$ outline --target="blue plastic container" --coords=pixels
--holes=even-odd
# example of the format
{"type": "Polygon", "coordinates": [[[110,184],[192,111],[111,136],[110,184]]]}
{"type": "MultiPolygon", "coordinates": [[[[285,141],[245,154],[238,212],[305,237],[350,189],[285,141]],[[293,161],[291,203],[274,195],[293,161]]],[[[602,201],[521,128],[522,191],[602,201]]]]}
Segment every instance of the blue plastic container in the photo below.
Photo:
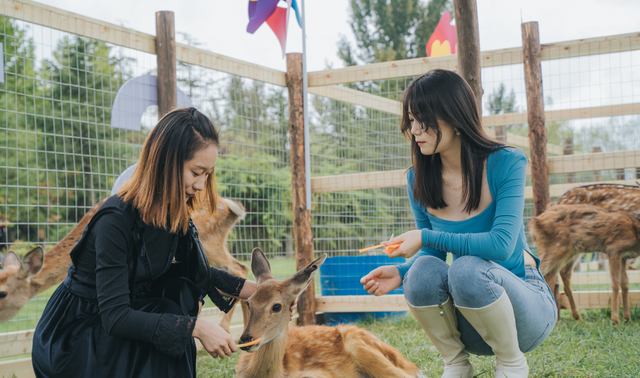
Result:
{"type": "MultiPolygon", "coordinates": [[[[361,278],[372,270],[380,266],[387,265],[397,265],[406,261],[402,258],[398,258],[392,259],[385,255],[373,255],[371,256],[350,256],[328,257],[320,268],[320,275],[321,293],[323,296],[342,295],[372,295],[367,293],[360,282],[361,278]]],[[[407,312],[359,312],[355,313],[325,313],[325,324],[331,325],[356,322],[367,317],[381,318],[386,317],[403,316],[407,312]]],[[[403,294],[402,286],[388,294],[403,294]]]]}

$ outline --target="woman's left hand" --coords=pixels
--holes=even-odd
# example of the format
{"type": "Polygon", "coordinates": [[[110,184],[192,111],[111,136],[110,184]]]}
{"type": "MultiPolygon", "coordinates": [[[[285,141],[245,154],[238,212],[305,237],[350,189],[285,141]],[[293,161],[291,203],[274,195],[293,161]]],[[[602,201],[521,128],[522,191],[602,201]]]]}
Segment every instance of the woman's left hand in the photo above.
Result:
{"type": "Polygon", "coordinates": [[[293,320],[294,314],[297,307],[298,298],[296,298],[290,308],[290,321],[293,320]]]}
{"type": "Polygon", "coordinates": [[[389,245],[398,243],[402,242],[399,248],[393,252],[388,255],[392,258],[396,257],[400,257],[411,258],[423,247],[422,242],[422,230],[412,230],[382,243],[384,245],[389,245]]]}

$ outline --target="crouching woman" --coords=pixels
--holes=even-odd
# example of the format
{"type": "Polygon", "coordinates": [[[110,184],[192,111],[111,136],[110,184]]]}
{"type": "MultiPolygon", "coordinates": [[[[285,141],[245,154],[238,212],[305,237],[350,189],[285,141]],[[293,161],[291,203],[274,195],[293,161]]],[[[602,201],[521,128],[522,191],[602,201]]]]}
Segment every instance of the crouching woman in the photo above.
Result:
{"type": "Polygon", "coordinates": [[[474,96],[468,84],[456,73],[444,70],[433,70],[414,80],[404,92],[401,131],[411,140],[412,166],[407,173],[407,191],[417,228],[390,240],[387,244],[403,242],[390,256],[412,258],[402,265],[378,267],[360,280],[369,294],[382,295],[402,286],[411,311],[443,357],[445,378],[473,377],[473,369],[468,359],[469,354],[497,356],[495,377],[506,378],[528,377],[529,369],[525,354],[543,343],[554,327],[558,312],[552,294],[539,271],[540,260],[531,253],[525,237],[523,222],[524,196],[527,160],[524,153],[487,137],[481,126],[481,120],[474,96]],[[449,266],[445,261],[447,251],[453,254],[453,263],[449,266]]]}

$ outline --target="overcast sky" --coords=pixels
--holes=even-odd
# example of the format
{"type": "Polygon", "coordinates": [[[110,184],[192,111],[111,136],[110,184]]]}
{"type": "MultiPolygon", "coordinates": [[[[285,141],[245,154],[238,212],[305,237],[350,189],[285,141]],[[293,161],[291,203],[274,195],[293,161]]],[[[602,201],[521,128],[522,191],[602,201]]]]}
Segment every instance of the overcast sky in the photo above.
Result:
{"type": "MultiPolygon", "coordinates": [[[[190,34],[202,44],[203,49],[284,71],[286,66],[276,37],[266,24],[262,25],[254,35],[245,32],[248,21],[248,0],[101,0],[41,0],[37,2],[155,35],[155,11],[170,10],[175,12],[176,31],[190,34]]],[[[481,51],[521,46],[521,21],[539,21],[541,43],[546,43],[627,33],[640,32],[640,0],[478,0],[481,51]]],[[[308,71],[324,70],[328,64],[336,68],[343,66],[336,54],[338,41],[342,34],[353,40],[349,22],[348,0],[306,0],[308,71]]],[[[302,52],[301,31],[291,16],[287,52],[302,52]]]]}

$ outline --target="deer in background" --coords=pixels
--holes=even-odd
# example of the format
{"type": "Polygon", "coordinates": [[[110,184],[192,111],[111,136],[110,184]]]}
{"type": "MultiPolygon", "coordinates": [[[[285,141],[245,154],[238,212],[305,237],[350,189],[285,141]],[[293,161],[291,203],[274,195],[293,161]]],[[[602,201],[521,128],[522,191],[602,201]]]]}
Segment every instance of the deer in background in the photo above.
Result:
{"type": "MultiPolygon", "coordinates": [[[[578,186],[571,189],[558,198],[555,204],[571,205],[578,204],[586,204],[600,207],[604,209],[634,212],[640,212],[640,186],[613,184],[608,184],[604,183],[590,185],[578,186]]],[[[563,283],[568,281],[565,277],[568,275],[570,280],[571,270],[578,260],[572,260],[570,266],[560,268],[560,273],[563,283]]],[[[551,286],[553,290],[554,297],[558,300],[559,296],[559,284],[554,279],[555,285],[551,286]]],[[[571,286],[569,281],[569,285],[563,285],[571,290],[571,286]]],[[[560,309],[560,305],[558,301],[558,310],[560,309]]],[[[558,320],[560,312],[558,312],[558,320]]]]}
{"type": "MultiPolygon", "coordinates": [[[[105,198],[86,213],[74,229],[52,248],[43,254],[42,248],[38,247],[28,253],[21,263],[15,252],[8,253],[3,260],[0,272],[0,323],[8,320],[15,316],[26,303],[36,295],[63,281],[71,264],[70,252],[80,239],[85,228],[95,214],[106,200],[105,198]]],[[[246,278],[249,268],[235,259],[228,251],[226,244],[227,237],[236,222],[245,217],[245,209],[238,201],[220,198],[217,211],[211,218],[206,211],[201,211],[192,218],[197,228],[210,264],[215,267],[246,278]]],[[[228,314],[224,314],[220,326],[228,332],[233,309],[228,314]]],[[[244,319],[248,316],[243,314],[244,319]]]]}
{"type": "Polygon", "coordinates": [[[529,224],[530,235],[537,244],[541,264],[540,269],[550,287],[554,287],[559,271],[564,285],[564,290],[571,307],[572,315],[576,321],[580,319],[571,288],[572,267],[582,252],[606,252],[609,261],[612,289],[611,307],[612,311],[611,322],[619,324],[619,314],[618,291],[622,287],[623,317],[630,321],[630,311],[628,291],[628,278],[626,268],[626,260],[640,256],[640,216],[629,212],[610,210],[598,206],[578,204],[579,205],[552,205],[539,215],[532,218],[529,224]]]}
{"type": "Polygon", "coordinates": [[[237,373],[238,378],[328,378],[332,377],[349,378],[359,378],[366,377],[381,378],[420,377],[419,368],[403,356],[394,348],[385,343],[369,332],[360,328],[348,325],[332,327],[324,326],[309,326],[288,328],[290,314],[288,310],[295,299],[308,286],[317,270],[326,258],[326,254],[311,263],[284,281],[276,281],[272,275],[269,263],[262,251],[257,248],[252,252],[251,269],[258,284],[256,291],[248,300],[250,311],[250,318],[240,339],[240,344],[261,338],[259,343],[241,348],[250,353],[242,353],[238,362],[237,373]]]}

